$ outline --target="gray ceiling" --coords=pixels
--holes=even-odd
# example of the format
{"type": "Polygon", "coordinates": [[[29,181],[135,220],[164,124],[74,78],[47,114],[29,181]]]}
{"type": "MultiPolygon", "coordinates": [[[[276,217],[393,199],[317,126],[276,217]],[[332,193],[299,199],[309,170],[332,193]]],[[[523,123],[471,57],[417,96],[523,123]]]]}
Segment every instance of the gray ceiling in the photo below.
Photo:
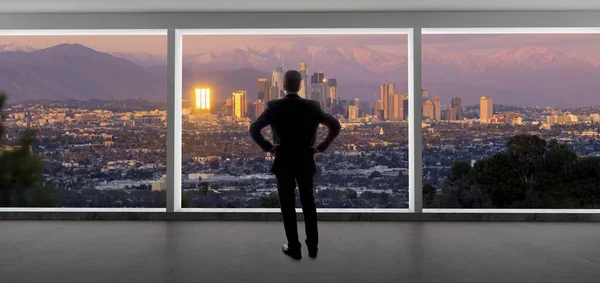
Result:
{"type": "Polygon", "coordinates": [[[268,12],[347,11],[486,11],[557,11],[566,10],[575,11],[600,10],[600,0],[296,0],[138,0],[0,0],[0,13],[63,13],[142,12],[255,12],[261,11],[268,12]]]}

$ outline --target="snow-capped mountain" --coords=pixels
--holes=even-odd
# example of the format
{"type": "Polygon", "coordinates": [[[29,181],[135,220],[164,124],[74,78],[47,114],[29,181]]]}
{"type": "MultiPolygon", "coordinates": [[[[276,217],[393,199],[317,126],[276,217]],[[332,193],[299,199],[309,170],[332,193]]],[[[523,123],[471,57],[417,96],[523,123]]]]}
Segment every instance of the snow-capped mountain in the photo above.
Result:
{"type": "Polygon", "coordinates": [[[12,43],[13,44],[0,45],[0,52],[32,52],[36,50],[36,49],[30,46],[26,45],[20,45],[12,43]]]}
{"type": "Polygon", "coordinates": [[[154,66],[166,66],[167,62],[167,56],[160,54],[139,53],[123,52],[113,52],[112,55],[117,57],[122,58],[137,64],[141,66],[147,67],[154,66]]]}
{"type": "Polygon", "coordinates": [[[531,69],[537,69],[554,67],[577,66],[582,66],[594,67],[588,60],[564,53],[556,51],[543,47],[525,47],[522,48],[506,51],[496,53],[489,57],[488,67],[493,68],[513,68],[517,67],[531,69]]]}
{"type": "MultiPolygon", "coordinates": [[[[443,52],[424,48],[423,53],[423,86],[440,95],[444,104],[453,96],[461,96],[464,105],[476,104],[480,96],[487,95],[494,97],[494,103],[527,106],[550,106],[573,107],[600,104],[600,99],[596,92],[600,89],[600,60],[575,53],[566,53],[542,47],[532,46],[482,55],[465,52],[443,52]]],[[[126,53],[103,53],[81,45],[62,44],[52,47],[38,50],[16,45],[3,45],[0,50],[0,88],[18,99],[35,98],[59,99],[66,98],[82,98],[134,97],[153,98],[164,97],[166,62],[165,55],[126,53]]],[[[369,101],[379,99],[379,85],[383,80],[395,83],[401,92],[405,92],[407,87],[407,56],[384,53],[364,46],[344,47],[340,48],[307,46],[298,44],[288,48],[271,48],[243,47],[184,56],[184,85],[191,89],[195,84],[208,84],[214,87],[216,96],[223,99],[235,89],[247,89],[250,101],[256,96],[256,78],[269,77],[274,67],[284,64],[285,69],[295,68],[302,61],[306,62],[310,72],[323,71],[327,77],[338,79],[338,96],[345,99],[355,97],[369,101]]]]}

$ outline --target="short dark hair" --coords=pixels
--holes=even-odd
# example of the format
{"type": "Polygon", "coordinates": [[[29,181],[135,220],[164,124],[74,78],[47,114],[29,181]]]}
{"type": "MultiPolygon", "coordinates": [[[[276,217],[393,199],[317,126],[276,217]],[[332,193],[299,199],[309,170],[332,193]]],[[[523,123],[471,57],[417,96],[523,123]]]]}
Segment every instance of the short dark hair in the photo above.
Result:
{"type": "Polygon", "coordinates": [[[295,70],[290,70],[285,73],[284,77],[284,81],[283,83],[286,91],[289,92],[298,92],[300,89],[302,78],[300,72],[299,72],[295,70]]]}

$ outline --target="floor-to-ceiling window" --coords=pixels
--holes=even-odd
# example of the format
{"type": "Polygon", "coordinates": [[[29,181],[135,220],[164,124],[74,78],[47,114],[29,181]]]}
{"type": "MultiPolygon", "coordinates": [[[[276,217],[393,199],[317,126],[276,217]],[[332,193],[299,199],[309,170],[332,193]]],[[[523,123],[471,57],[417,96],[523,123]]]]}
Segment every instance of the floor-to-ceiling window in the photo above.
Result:
{"type": "Polygon", "coordinates": [[[0,138],[3,180],[0,184],[0,206],[73,207],[165,207],[166,171],[166,31],[154,33],[145,32],[109,35],[98,35],[75,32],[39,33],[32,35],[0,35],[0,90],[6,97],[2,110],[3,130],[0,138]]]}
{"type": "Polygon", "coordinates": [[[425,207],[443,208],[600,208],[600,97],[599,93],[600,57],[600,35],[596,33],[527,33],[517,29],[505,33],[492,30],[488,33],[476,32],[430,34],[424,29],[422,48],[423,76],[423,193],[425,207]]]}
{"type": "MultiPolygon", "coordinates": [[[[317,206],[323,208],[408,208],[408,95],[407,34],[328,34],[318,33],[256,34],[240,32],[236,34],[218,34],[214,31],[209,34],[198,32],[184,32],[182,48],[183,59],[182,116],[182,207],[271,208],[279,207],[274,176],[268,172],[274,157],[265,153],[253,142],[248,133],[249,124],[260,115],[269,101],[283,97],[283,75],[288,70],[300,70],[304,80],[299,95],[319,102],[323,111],[335,116],[343,126],[338,138],[326,153],[316,156],[318,171],[315,177],[315,193],[317,206]]],[[[327,130],[322,126],[318,132],[319,140],[324,139],[327,130]]],[[[262,133],[270,139],[270,128],[265,128],[262,133]]]]}

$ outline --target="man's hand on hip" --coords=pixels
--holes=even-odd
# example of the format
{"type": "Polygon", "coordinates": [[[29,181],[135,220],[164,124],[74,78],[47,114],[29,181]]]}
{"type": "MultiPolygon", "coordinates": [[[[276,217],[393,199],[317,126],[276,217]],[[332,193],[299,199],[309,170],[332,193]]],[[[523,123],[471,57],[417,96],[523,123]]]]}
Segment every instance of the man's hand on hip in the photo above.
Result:
{"type": "Polygon", "coordinates": [[[316,146],[312,146],[311,149],[313,150],[313,154],[316,154],[321,153],[317,147],[316,146]]]}
{"type": "Polygon", "coordinates": [[[273,154],[274,154],[279,146],[279,144],[274,144],[270,150],[268,151],[273,154]]]}

